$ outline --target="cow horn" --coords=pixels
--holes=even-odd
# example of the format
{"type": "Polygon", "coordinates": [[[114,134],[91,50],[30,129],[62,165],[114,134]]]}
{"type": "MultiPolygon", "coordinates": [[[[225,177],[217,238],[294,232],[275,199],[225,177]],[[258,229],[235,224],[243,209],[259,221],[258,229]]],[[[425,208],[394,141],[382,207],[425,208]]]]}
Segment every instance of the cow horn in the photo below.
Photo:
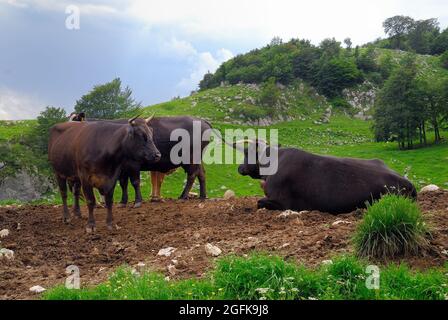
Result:
{"type": "Polygon", "coordinates": [[[140,117],[140,114],[128,120],[129,124],[133,124],[136,119],[140,117]]]}
{"type": "Polygon", "coordinates": [[[255,141],[251,139],[242,139],[244,140],[239,140],[234,143],[233,142],[234,149],[238,144],[249,143],[255,143],[255,141]]]}
{"type": "Polygon", "coordinates": [[[149,124],[152,119],[154,118],[155,114],[154,112],[152,115],[145,120],[146,124],[149,124]]]}

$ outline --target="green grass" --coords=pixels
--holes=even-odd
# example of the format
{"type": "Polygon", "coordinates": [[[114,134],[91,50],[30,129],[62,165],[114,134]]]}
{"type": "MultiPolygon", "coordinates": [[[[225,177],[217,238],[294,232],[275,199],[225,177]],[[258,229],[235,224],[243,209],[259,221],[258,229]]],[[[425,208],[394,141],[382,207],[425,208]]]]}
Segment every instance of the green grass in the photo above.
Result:
{"type": "Polygon", "coordinates": [[[358,225],[354,239],[355,247],[359,256],[371,258],[385,259],[419,254],[429,243],[427,239],[429,229],[425,223],[421,212],[417,204],[411,199],[395,195],[386,195],[380,200],[375,202],[367,207],[367,211],[363,218],[362,222],[358,225]]]}
{"type": "Polygon", "coordinates": [[[133,274],[130,268],[124,267],[120,268],[104,283],[93,287],[71,290],[61,286],[49,290],[43,295],[44,299],[52,300],[107,299],[129,299],[133,300],[148,299],[164,300],[169,299],[180,299],[184,300],[197,299],[209,300],[222,299],[274,299],[289,300],[294,299],[305,300],[309,299],[330,300],[389,299],[433,299],[443,300],[448,298],[448,264],[443,268],[424,271],[413,271],[403,264],[380,267],[379,289],[367,289],[366,282],[370,273],[366,272],[367,263],[351,256],[341,256],[334,259],[332,264],[313,269],[285,261],[280,257],[254,253],[247,257],[228,256],[217,260],[215,268],[202,279],[195,279],[168,281],[160,274],[147,271],[142,274],[133,274]]]}

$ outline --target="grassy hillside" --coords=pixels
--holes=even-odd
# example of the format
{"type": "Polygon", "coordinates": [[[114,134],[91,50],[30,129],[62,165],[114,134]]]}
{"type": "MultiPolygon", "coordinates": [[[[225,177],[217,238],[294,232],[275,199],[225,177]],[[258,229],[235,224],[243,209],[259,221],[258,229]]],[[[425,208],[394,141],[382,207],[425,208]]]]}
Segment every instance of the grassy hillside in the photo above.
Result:
{"type": "MultiPolygon", "coordinates": [[[[280,96],[274,111],[259,104],[260,86],[252,84],[223,85],[212,89],[197,92],[188,97],[178,99],[144,108],[144,117],[154,113],[158,116],[191,115],[209,119],[216,129],[257,127],[258,120],[266,121],[261,124],[266,128],[274,128],[279,130],[279,137],[281,145],[301,148],[315,153],[351,157],[383,159],[389,166],[402,174],[406,174],[419,187],[430,183],[434,183],[446,188],[448,184],[448,142],[426,148],[404,151],[399,151],[395,143],[376,143],[370,130],[371,122],[355,119],[347,115],[353,113],[344,106],[334,105],[331,112],[330,122],[322,125],[319,120],[326,114],[333,101],[329,101],[306,83],[297,79],[288,86],[280,86],[280,96]]],[[[3,120],[0,124],[0,161],[6,162],[9,166],[0,173],[0,177],[12,174],[21,168],[26,168],[32,172],[39,172],[45,175],[51,174],[46,167],[46,156],[35,156],[24,143],[24,137],[30,133],[36,122],[31,121],[8,122],[3,120]]],[[[261,190],[258,182],[237,174],[237,165],[212,164],[206,165],[207,177],[207,188],[209,197],[220,197],[228,189],[234,190],[238,196],[261,195],[261,190]]],[[[437,56],[417,56],[419,76],[434,79],[448,77],[448,71],[441,68],[437,56]]],[[[181,192],[186,177],[181,169],[167,177],[162,192],[165,197],[177,197],[181,192]]],[[[375,49],[375,60],[380,64],[398,65],[403,52],[383,49],[375,49]]],[[[373,87],[360,85],[351,89],[353,99],[360,97],[373,87]]],[[[142,173],[142,187],[145,197],[151,192],[146,173],[142,173]]],[[[60,202],[59,195],[43,197],[39,202],[60,202]]],[[[116,200],[121,196],[119,187],[116,193],[116,200]]],[[[0,201],[0,203],[10,203],[16,200],[0,201]]],[[[448,137],[447,133],[443,132],[444,138],[448,137]]],[[[429,132],[430,140],[433,133],[429,132]]]]}

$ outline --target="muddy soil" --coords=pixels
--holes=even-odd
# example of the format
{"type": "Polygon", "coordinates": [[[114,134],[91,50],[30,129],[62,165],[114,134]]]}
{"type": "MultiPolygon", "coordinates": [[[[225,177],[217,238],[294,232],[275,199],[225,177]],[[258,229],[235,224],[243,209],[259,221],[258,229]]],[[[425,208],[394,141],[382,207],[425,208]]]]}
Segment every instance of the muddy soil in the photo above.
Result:
{"type": "MultiPolygon", "coordinates": [[[[36,299],[40,296],[30,292],[28,288],[37,285],[47,288],[64,283],[67,276],[65,272],[67,266],[76,265],[80,268],[82,286],[94,285],[107,279],[108,275],[117,267],[124,264],[134,266],[142,261],[153,270],[160,271],[173,278],[202,277],[212,266],[215,258],[206,254],[204,247],[207,242],[219,247],[224,255],[233,253],[243,255],[255,250],[273,253],[309,266],[316,266],[335,255],[353,251],[350,241],[357,224],[363,216],[361,211],[336,216],[315,211],[280,218],[281,211],[256,210],[256,198],[249,197],[229,200],[184,201],[168,200],[162,203],[146,203],[140,208],[114,208],[114,222],[116,226],[113,231],[108,231],[105,224],[105,209],[96,209],[97,231],[93,234],[85,233],[86,207],[82,207],[83,219],[73,218],[69,225],[62,224],[61,206],[0,207],[0,229],[10,229],[10,235],[1,239],[0,246],[14,251],[14,260],[0,260],[0,299],[36,299]],[[158,256],[159,250],[168,247],[176,248],[170,257],[158,256]],[[170,264],[176,265],[175,275],[169,273],[168,268],[170,264]]],[[[428,222],[434,230],[430,249],[419,257],[404,260],[414,268],[424,269],[443,265],[447,259],[448,241],[448,191],[419,194],[419,203],[428,222]]]]}

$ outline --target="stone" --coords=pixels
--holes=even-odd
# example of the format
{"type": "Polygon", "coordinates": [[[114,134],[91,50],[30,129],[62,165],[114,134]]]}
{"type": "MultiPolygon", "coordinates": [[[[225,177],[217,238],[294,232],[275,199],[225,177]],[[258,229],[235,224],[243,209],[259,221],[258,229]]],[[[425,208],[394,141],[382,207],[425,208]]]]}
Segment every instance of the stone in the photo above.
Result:
{"type": "Polygon", "coordinates": [[[177,269],[176,269],[175,265],[169,264],[171,265],[168,265],[167,269],[171,276],[173,276],[177,273],[177,269]]]}
{"type": "Polygon", "coordinates": [[[32,287],[28,290],[34,293],[41,293],[47,290],[43,287],[39,285],[37,285],[32,287]]]}
{"type": "Polygon", "coordinates": [[[220,248],[209,243],[208,242],[205,246],[205,250],[208,255],[215,256],[215,257],[220,255],[222,252],[222,250],[220,248]]]}
{"type": "Polygon", "coordinates": [[[351,222],[343,220],[337,220],[331,224],[333,225],[331,226],[336,226],[342,224],[351,224],[351,222]]]}
{"type": "Polygon", "coordinates": [[[23,201],[29,201],[38,199],[42,198],[44,194],[53,189],[53,187],[48,177],[32,174],[25,170],[21,170],[14,175],[16,176],[8,176],[3,179],[0,183],[0,200],[4,200],[13,199],[23,201]]]}
{"type": "Polygon", "coordinates": [[[286,218],[290,216],[299,216],[302,214],[296,211],[290,210],[289,209],[284,211],[276,217],[281,218],[286,218]]]}
{"type": "Polygon", "coordinates": [[[170,257],[172,253],[177,249],[173,247],[165,247],[167,248],[160,249],[158,253],[159,257],[160,256],[170,257]]]}
{"type": "Polygon", "coordinates": [[[419,191],[421,192],[431,192],[438,191],[440,189],[437,185],[431,184],[429,185],[428,185],[424,187],[419,191]]]}
{"type": "Polygon", "coordinates": [[[329,265],[333,264],[333,261],[331,260],[323,260],[322,263],[322,265],[329,265]]]}
{"type": "Polygon", "coordinates": [[[8,229],[4,229],[0,231],[0,238],[4,238],[8,236],[10,233],[8,229]]]}
{"type": "Polygon", "coordinates": [[[3,249],[0,249],[0,259],[4,258],[8,260],[13,260],[14,258],[14,252],[15,251],[4,248],[1,248],[3,249]]]}
{"type": "Polygon", "coordinates": [[[225,192],[223,197],[225,200],[229,200],[235,198],[235,193],[234,191],[229,189],[230,190],[228,190],[225,192]]]}

